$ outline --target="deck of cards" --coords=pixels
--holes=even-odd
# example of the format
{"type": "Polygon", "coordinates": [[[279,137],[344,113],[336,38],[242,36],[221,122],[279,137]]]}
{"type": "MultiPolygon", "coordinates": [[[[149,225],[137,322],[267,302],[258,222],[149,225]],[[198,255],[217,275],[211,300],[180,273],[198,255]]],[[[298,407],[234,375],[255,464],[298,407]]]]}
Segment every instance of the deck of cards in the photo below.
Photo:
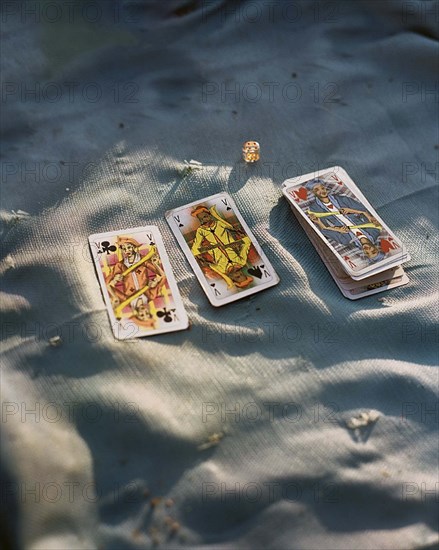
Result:
{"type": "MultiPolygon", "coordinates": [[[[409,279],[400,265],[411,258],[402,243],[386,225],[345,171],[339,167],[332,168],[286,180],[283,185],[283,192],[298,220],[345,297],[353,300],[405,284],[409,279]]],[[[114,334],[117,339],[126,339],[188,329],[189,322],[159,230],[156,226],[145,226],[91,235],[89,241],[102,292],[114,334]]],[[[210,303],[215,307],[222,306],[279,284],[279,277],[229,195],[220,193],[165,212],[165,217],[210,303]]]]}
{"type": "Polygon", "coordinates": [[[353,300],[392,288],[406,284],[409,280],[400,264],[411,259],[404,245],[385,224],[346,172],[340,167],[336,166],[321,171],[286,180],[283,184],[283,193],[300,223],[344,296],[353,300]]]}

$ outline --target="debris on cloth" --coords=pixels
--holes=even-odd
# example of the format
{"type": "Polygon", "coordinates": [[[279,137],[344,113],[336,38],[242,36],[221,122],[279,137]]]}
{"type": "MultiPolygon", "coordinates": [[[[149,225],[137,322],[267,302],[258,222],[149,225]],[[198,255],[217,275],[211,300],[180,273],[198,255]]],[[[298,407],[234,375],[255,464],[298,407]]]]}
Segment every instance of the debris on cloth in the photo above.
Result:
{"type": "Polygon", "coordinates": [[[184,166],[180,171],[180,176],[185,177],[192,173],[192,172],[196,170],[200,170],[203,166],[201,162],[191,159],[190,161],[184,160],[184,166]]]}
{"type": "Polygon", "coordinates": [[[151,499],[150,503],[150,507],[152,508],[156,508],[160,503],[162,501],[162,497],[160,497],[158,496],[151,499]]]}
{"type": "Polygon", "coordinates": [[[50,346],[54,347],[58,347],[61,346],[62,342],[62,338],[58,335],[50,338],[49,341],[50,346]]]}
{"type": "Polygon", "coordinates": [[[14,269],[16,266],[15,262],[11,254],[8,254],[4,259],[2,263],[6,271],[10,269],[14,269]]]}
{"type": "Polygon", "coordinates": [[[27,212],[20,209],[16,211],[12,210],[11,211],[15,218],[23,218],[30,217],[30,214],[27,212]]]}
{"type": "Polygon", "coordinates": [[[377,299],[379,300],[378,301],[384,305],[390,307],[392,305],[391,301],[389,301],[388,297],[381,297],[377,299]]]}
{"type": "Polygon", "coordinates": [[[368,412],[363,412],[356,416],[351,418],[346,424],[349,429],[355,429],[367,426],[374,423],[379,419],[380,415],[378,412],[372,410],[368,412]]]}
{"type": "Polygon", "coordinates": [[[214,433],[208,437],[207,441],[197,447],[197,450],[201,451],[206,450],[219,444],[220,440],[221,441],[225,434],[222,432],[218,432],[220,433],[214,433]]]}

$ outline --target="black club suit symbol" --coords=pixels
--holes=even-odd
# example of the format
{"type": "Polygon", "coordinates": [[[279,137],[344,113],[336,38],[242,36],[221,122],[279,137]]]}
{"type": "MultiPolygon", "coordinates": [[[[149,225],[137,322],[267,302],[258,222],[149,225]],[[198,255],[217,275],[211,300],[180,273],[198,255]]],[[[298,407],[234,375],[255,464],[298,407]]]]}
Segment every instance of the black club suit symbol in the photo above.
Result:
{"type": "Polygon", "coordinates": [[[176,309],[168,310],[165,308],[162,310],[157,311],[157,317],[162,318],[163,318],[164,321],[168,323],[173,321],[173,318],[172,313],[176,311],[174,310],[176,309]]]}
{"type": "Polygon", "coordinates": [[[114,245],[110,245],[110,242],[108,241],[104,241],[101,243],[102,249],[98,249],[98,253],[100,254],[107,253],[107,255],[111,253],[111,252],[115,252],[117,249],[118,248],[114,245]]]}

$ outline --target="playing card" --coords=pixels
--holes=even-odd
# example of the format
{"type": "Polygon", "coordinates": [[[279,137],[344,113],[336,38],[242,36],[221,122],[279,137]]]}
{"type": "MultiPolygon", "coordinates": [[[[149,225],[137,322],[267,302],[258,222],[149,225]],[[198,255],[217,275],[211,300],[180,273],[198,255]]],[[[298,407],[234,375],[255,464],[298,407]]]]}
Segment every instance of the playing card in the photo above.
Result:
{"type": "Polygon", "coordinates": [[[366,278],[360,281],[356,281],[350,278],[342,269],[335,254],[324,245],[302,218],[298,216],[298,220],[308,236],[343,295],[349,299],[354,300],[393,288],[407,284],[409,279],[401,266],[394,267],[366,278]]]}
{"type": "Polygon", "coordinates": [[[325,246],[334,253],[342,268],[351,279],[361,280],[371,275],[398,265],[410,259],[404,246],[378,215],[355,184],[341,167],[333,167],[328,169],[284,181],[283,193],[298,215],[325,246]]]}
{"type": "Polygon", "coordinates": [[[224,193],[220,193],[167,212],[166,219],[190,263],[211,304],[215,306],[221,306],[275,285],[279,282],[279,278],[239,212],[230,196],[224,193]]]}
{"type": "Polygon", "coordinates": [[[114,334],[117,339],[123,339],[154,335],[188,328],[188,320],[159,230],[156,226],[147,226],[91,235],[89,239],[91,251],[114,334]]]}

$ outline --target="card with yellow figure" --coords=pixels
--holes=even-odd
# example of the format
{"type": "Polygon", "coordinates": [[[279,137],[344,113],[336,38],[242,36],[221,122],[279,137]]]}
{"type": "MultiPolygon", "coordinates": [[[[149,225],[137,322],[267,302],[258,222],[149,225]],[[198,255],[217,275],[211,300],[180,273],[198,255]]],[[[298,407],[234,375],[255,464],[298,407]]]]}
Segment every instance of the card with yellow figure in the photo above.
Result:
{"type": "Polygon", "coordinates": [[[166,218],[206,294],[211,304],[215,306],[221,306],[275,285],[280,281],[278,276],[239,212],[231,197],[225,193],[220,193],[172,210],[166,213],[166,218]]]}
{"type": "Polygon", "coordinates": [[[91,235],[89,240],[92,257],[94,262],[115,337],[119,339],[125,339],[146,336],[180,330],[188,328],[188,320],[159,230],[155,225],[91,235]]]}

